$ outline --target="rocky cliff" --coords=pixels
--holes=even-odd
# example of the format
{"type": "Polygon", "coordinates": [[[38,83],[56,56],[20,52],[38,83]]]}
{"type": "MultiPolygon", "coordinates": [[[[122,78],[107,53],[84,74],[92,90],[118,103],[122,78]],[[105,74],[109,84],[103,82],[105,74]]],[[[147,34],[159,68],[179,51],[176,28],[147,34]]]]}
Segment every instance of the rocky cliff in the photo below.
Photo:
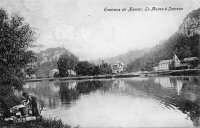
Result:
{"type": "Polygon", "coordinates": [[[200,35],[200,9],[196,9],[198,10],[195,10],[188,14],[185,19],[184,19],[182,24],[180,25],[179,29],[179,33],[186,35],[189,37],[191,37],[197,34],[200,35]]]}
{"type": "Polygon", "coordinates": [[[64,48],[58,47],[56,48],[50,48],[43,51],[41,51],[41,52],[36,54],[38,61],[39,63],[40,61],[40,64],[47,62],[56,61],[59,59],[59,56],[65,53],[71,53],[69,51],[64,48]]]}

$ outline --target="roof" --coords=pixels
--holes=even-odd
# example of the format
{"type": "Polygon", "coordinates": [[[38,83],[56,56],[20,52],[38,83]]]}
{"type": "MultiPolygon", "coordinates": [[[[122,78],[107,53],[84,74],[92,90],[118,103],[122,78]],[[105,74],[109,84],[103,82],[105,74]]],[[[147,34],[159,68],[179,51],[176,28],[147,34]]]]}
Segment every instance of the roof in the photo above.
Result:
{"type": "Polygon", "coordinates": [[[160,64],[168,64],[172,62],[172,59],[168,60],[163,60],[158,63],[160,64]]]}
{"type": "Polygon", "coordinates": [[[117,60],[115,64],[111,64],[114,65],[118,65],[119,64],[124,66],[124,64],[122,62],[118,61],[117,60]]]}
{"type": "Polygon", "coordinates": [[[198,60],[198,58],[196,57],[190,57],[188,58],[184,58],[183,61],[189,61],[198,60]]]}

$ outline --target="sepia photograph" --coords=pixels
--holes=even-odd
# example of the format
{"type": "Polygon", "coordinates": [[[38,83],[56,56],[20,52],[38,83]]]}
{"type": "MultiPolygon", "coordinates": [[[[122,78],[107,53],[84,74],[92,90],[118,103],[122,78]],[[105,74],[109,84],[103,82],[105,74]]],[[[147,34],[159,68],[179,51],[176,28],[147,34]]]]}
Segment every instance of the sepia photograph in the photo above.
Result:
{"type": "Polygon", "coordinates": [[[189,127],[200,128],[200,0],[0,0],[0,128],[129,128],[152,127],[189,127]]]}

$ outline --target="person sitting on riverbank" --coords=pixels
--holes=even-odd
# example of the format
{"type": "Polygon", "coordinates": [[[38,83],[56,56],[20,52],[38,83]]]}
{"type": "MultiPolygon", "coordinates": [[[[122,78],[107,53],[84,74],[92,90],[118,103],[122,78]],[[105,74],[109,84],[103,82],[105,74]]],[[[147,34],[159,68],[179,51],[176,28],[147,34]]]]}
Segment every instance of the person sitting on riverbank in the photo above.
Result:
{"type": "Polygon", "coordinates": [[[29,95],[27,95],[29,94],[25,92],[21,95],[24,96],[26,99],[25,104],[27,105],[28,109],[28,112],[30,115],[30,111],[29,110],[31,110],[31,115],[34,116],[40,116],[40,108],[39,103],[36,97],[29,95]]]}

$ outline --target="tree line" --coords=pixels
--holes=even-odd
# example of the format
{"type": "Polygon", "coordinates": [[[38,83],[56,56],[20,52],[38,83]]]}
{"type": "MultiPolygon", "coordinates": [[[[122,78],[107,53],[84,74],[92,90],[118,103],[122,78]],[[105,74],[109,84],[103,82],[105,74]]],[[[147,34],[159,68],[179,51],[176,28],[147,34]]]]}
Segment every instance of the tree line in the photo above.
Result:
{"type": "Polygon", "coordinates": [[[107,63],[102,62],[102,64],[98,65],[96,65],[87,61],[79,61],[78,57],[76,56],[72,53],[66,53],[62,55],[61,55],[58,60],[57,65],[59,72],[59,74],[57,74],[57,77],[66,77],[72,75],[68,72],[71,70],[75,71],[77,76],[89,76],[98,75],[111,74],[112,72],[111,65],[107,63]]]}

